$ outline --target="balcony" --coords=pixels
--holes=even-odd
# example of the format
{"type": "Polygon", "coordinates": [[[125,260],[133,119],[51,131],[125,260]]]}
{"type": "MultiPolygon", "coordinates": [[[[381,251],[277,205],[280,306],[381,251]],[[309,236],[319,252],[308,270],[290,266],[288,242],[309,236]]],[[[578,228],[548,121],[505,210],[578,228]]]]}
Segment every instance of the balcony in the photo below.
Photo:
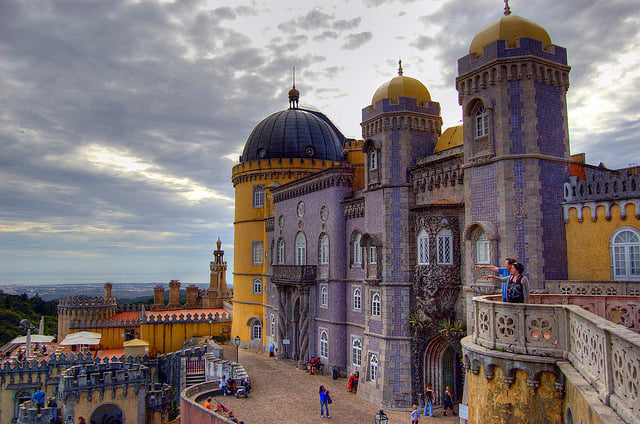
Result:
{"type": "MultiPolygon", "coordinates": [[[[472,336],[462,340],[467,349],[477,345],[503,356],[511,354],[511,359],[517,361],[520,354],[522,360],[542,362],[568,360],[598,394],[601,401],[611,407],[627,422],[640,422],[640,334],[640,300],[636,297],[608,296],[584,296],[532,295],[530,304],[519,304],[503,303],[500,296],[480,296],[473,299],[474,319],[472,336]],[[537,360],[531,357],[547,357],[537,360]],[[592,311],[584,310],[588,306],[592,311]]],[[[465,363],[473,369],[474,364],[465,363]]]]}
{"type": "Polygon", "coordinates": [[[317,267],[314,265],[274,265],[271,281],[277,284],[301,285],[314,284],[316,280],[317,267]]]}

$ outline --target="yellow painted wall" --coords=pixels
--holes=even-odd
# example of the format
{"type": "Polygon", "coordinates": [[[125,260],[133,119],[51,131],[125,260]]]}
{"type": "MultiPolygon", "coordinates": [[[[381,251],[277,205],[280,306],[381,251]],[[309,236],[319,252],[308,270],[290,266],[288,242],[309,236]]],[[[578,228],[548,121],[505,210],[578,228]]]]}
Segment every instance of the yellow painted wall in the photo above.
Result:
{"type": "Polygon", "coordinates": [[[265,340],[266,323],[264,319],[266,308],[267,265],[270,260],[270,248],[267,244],[267,236],[264,222],[271,214],[271,199],[265,199],[264,207],[253,208],[253,186],[261,184],[265,186],[265,193],[270,197],[269,185],[275,182],[280,185],[338,164],[334,162],[293,159],[274,159],[262,161],[255,161],[234,166],[231,174],[235,189],[234,247],[233,308],[233,320],[231,337],[239,336],[243,341],[250,341],[250,328],[247,324],[251,317],[258,317],[263,323],[263,344],[265,340]],[[252,265],[252,245],[253,241],[263,241],[264,254],[262,265],[252,265]],[[253,295],[253,278],[262,277],[263,290],[261,295],[253,295]]]}
{"type": "MultiPolygon", "coordinates": [[[[21,374],[14,374],[14,379],[12,383],[10,377],[6,376],[5,381],[0,386],[0,424],[11,424],[14,410],[14,398],[16,391],[20,391],[19,385],[29,383],[41,383],[40,389],[45,391],[47,399],[55,397],[54,390],[57,386],[53,385],[45,385],[47,378],[58,377],[64,369],[59,372],[57,368],[52,368],[50,375],[48,376],[43,373],[38,374],[34,373],[31,374],[31,381],[27,373],[21,374]]],[[[39,389],[28,389],[32,393],[39,389]]]]}
{"type": "Polygon", "coordinates": [[[510,424],[531,423],[562,424],[562,400],[555,387],[555,378],[552,373],[544,372],[541,377],[540,385],[534,393],[527,383],[527,374],[523,371],[517,370],[514,383],[509,387],[503,382],[503,370],[496,366],[494,377],[489,381],[485,378],[482,368],[476,376],[468,370],[467,374],[469,401],[469,424],[510,424]]]}
{"type": "Polygon", "coordinates": [[[207,321],[202,323],[177,323],[143,324],[140,328],[140,339],[149,342],[149,351],[152,356],[172,352],[178,350],[185,341],[192,337],[213,336],[219,336],[223,335],[229,337],[230,322],[214,322],[210,324],[207,321]]]}
{"type": "Polygon", "coordinates": [[[563,411],[566,411],[567,405],[570,406],[574,424],[580,422],[583,424],[605,424],[589,405],[568,378],[566,381],[565,397],[563,407],[563,411]]]}
{"type": "Polygon", "coordinates": [[[138,414],[143,414],[145,411],[139,411],[137,405],[137,396],[133,387],[129,387],[125,397],[122,388],[117,387],[115,397],[112,397],[112,391],[109,389],[105,391],[104,399],[100,399],[100,392],[96,390],[92,394],[92,398],[90,402],[86,393],[81,393],[78,401],[75,406],[75,418],[74,422],[77,422],[77,418],[81,416],[85,418],[88,423],[92,414],[101,404],[115,404],[124,412],[124,422],[131,423],[138,423],[138,414]]]}
{"type": "Polygon", "coordinates": [[[640,230],[640,221],[636,217],[635,205],[629,204],[625,206],[626,214],[626,220],[621,220],[620,208],[616,205],[611,206],[611,220],[607,222],[605,206],[597,206],[597,218],[594,223],[591,218],[591,208],[583,206],[583,221],[579,223],[577,210],[573,207],[569,213],[569,220],[566,224],[567,252],[568,262],[568,280],[612,280],[610,249],[610,242],[613,232],[620,227],[629,226],[640,230]]]}

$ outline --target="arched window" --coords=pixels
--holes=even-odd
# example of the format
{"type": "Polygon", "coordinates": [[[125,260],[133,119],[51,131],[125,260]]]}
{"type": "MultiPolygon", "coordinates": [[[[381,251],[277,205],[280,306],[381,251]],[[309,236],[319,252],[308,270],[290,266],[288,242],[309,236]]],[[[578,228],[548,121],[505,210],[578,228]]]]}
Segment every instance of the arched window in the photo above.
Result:
{"type": "Polygon", "coordinates": [[[378,168],[378,154],[377,152],[374,148],[369,154],[369,169],[374,170],[378,168]]]}
{"type": "Polygon", "coordinates": [[[443,229],[438,233],[437,238],[437,256],[439,265],[452,265],[452,235],[451,230],[447,229],[443,229]]]}
{"type": "Polygon", "coordinates": [[[327,332],[323,330],[321,333],[320,338],[320,344],[319,348],[320,356],[326,358],[328,358],[328,347],[329,341],[328,337],[327,332]]]}
{"type": "Polygon", "coordinates": [[[263,242],[261,241],[256,241],[252,242],[252,264],[255,265],[262,265],[263,263],[263,242]]]}
{"type": "Polygon", "coordinates": [[[613,275],[613,280],[640,280],[640,235],[638,230],[626,227],[615,232],[612,237],[611,248],[613,275]]]}
{"type": "Polygon", "coordinates": [[[355,288],[353,294],[353,308],[357,310],[361,310],[361,292],[360,288],[355,288]]]}
{"type": "Polygon", "coordinates": [[[260,208],[264,206],[264,186],[260,185],[255,185],[257,186],[253,186],[253,207],[256,208],[260,208]]]}
{"type": "Polygon", "coordinates": [[[296,252],[295,265],[306,265],[306,238],[303,232],[299,232],[296,236],[295,243],[296,248],[296,252]]]}
{"type": "Polygon", "coordinates": [[[253,281],[253,294],[262,294],[262,279],[260,278],[254,278],[253,281]]]}
{"type": "Polygon", "coordinates": [[[376,264],[377,262],[377,250],[376,246],[369,246],[369,264],[376,264]]]}
{"type": "Polygon", "coordinates": [[[362,346],[360,339],[354,338],[352,344],[352,364],[357,366],[361,366],[362,346]]]}
{"type": "Polygon", "coordinates": [[[253,340],[261,340],[262,338],[262,325],[260,321],[256,320],[252,323],[251,332],[251,336],[253,340]]]}
{"type": "Polygon", "coordinates": [[[276,263],[281,265],[285,263],[285,243],[284,239],[280,238],[277,243],[277,258],[276,263]]]}
{"type": "Polygon", "coordinates": [[[417,242],[417,265],[429,265],[429,238],[427,232],[423,229],[418,233],[417,242]]]}
{"type": "Polygon", "coordinates": [[[477,237],[476,242],[476,264],[491,264],[490,246],[490,242],[484,232],[477,237]]]}
{"type": "Polygon", "coordinates": [[[378,293],[374,293],[372,297],[371,308],[371,315],[374,316],[380,316],[381,312],[381,305],[380,296],[378,293]]]}
{"type": "Polygon", "coordinates": [[[369,368],[369,377],[370,381],[375,381],[377,377],[378,363],[377,355],[373,354],[372,354],[370,359],[369,368]]]}
{"type": "Polygon", "coordinates": [[[322,234],[320,238],[319,245],[320,249],[319,250],[319,256],[318,260],[319,264],[325,265],[329,263],[329,238],[326,234],[322,234]]]}
{"type": "Polygon", "coordinates": [[[362,264],[362,252],[361,239],[362,237],[360,233],[356,233],[353,240],[353,264],[358,264],[358,265],[362,264]]]}
{"type": "Polygon", "coordinates": [[[326,307],[328,306],[328,288],[326,285],[322,285],[320,289],[320,302],[321,306],[326,307]]]}
{"type": "Polygon", "coordinates": [[[481,105],[477,110],[475,115],[476,133],[476,138],[487,136],[489,132],[488,118],[488,114],[485,109],[484,105],[481,105]]]}

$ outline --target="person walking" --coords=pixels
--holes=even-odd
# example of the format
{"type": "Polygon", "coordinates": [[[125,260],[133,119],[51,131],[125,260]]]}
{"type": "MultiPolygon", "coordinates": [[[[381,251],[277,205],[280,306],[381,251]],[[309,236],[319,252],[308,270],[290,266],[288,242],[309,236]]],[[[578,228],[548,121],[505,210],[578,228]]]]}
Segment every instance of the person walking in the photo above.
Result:
{"type": "Polygon", "coordinates": [[[327,418],[331,418],[329,412],[328,405],[330,402],[330,398],[329,391],[325,389],[325,388],[322,384],[319,388],[319,394],[321,409],[321,417],[325,417],[325,410],[326,412],[326,416],[327,418]]]}
{"type": "Polygon", "coordinates": [[[427,383],[425,391],[425,401],[424,416],[427,416],[427,410],[429,411],[429,415],[430,417],[434,417],[433,412],[433,403],[435,399],[435,393],[432,389],[431,383],[427,383]]]}
{"type": "Polygon", "coordinates": [[[450,409],[451,411],[452,416],[456,414],[455,413],[453,407],[453,399],[450,386],[447,386],[444,394],[443,405],[444,407],[443,416],[447,416],[447,410],[450,409]]]}
{"type": "Polygon", "coordinates": [[[413,409],[411,413],[411,423],[414,424],[418,424],[419,420],[420,413],[419,413],[417,405],[413,404],[413,409]]]}

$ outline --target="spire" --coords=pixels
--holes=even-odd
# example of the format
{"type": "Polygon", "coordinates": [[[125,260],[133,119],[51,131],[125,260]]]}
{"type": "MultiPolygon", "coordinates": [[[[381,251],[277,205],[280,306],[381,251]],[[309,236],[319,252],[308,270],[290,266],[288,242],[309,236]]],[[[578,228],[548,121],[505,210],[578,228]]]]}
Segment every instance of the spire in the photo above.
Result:
{"type": "Polygon", "coordinates": [[[298,107],[299,96],[299,92],[295,87],[295,67],[293,67],[293,71],[292,76],[293,84],[292,88],[288,93],[290,109],[297,109],[298,107]]]}
{"type": "Polygon", "coordinates": [[[402,62],[402,61],[400,58],[399,61],[398,75],[401,76],[403,75],[402,62]]]}
{"type": "Polygon", "coordinates": [[[509,4],[509,0],[504,0],[505,6],[504,11],[504,15],[507,16],[511,14],[511,10],[509,4]]]}

